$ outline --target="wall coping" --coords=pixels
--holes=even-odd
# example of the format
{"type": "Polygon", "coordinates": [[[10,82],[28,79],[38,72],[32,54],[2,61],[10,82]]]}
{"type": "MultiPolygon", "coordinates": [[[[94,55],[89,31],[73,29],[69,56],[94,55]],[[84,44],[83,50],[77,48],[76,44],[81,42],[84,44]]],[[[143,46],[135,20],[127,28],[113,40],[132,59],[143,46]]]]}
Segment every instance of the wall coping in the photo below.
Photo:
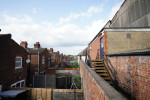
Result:
{"type": "Polygon", "coordinates": [[[118,53],[112,53],[105,55],[108,56],[145,56],[150,55],[150,49],[147,49],[143,50],[139,50],[126,52],[118,53]]]}
{"type": "Polygon", "coordinates": [[[81,60],[80,61],[89,72],[93,78],[94,78],[98,85],[104,92],[105,93],[107,98],[105,99],[108,100],[129,100],[127,98],[122,95],[110,85],[101,77],[97,74],[96,73],[96,72],[91,69],[88,65],[81,60]]]}

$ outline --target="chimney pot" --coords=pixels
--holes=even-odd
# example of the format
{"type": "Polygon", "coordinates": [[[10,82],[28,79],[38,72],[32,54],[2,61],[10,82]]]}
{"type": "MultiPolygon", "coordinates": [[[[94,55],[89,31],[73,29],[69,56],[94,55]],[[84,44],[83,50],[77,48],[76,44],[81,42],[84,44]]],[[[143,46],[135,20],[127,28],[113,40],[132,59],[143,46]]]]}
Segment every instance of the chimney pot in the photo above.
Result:
{"type": "Polygon", "coordinates": [[[21,46],[25,48],[27,48],[28,44],[26,41],[22,41],[20,44],[20,46],[21,46]]]}
{"type": "Polygon", "coordinates": [[[40,44],[41,43],[37,42],[34,44],[34,48],[40,48],[40,44]]]}

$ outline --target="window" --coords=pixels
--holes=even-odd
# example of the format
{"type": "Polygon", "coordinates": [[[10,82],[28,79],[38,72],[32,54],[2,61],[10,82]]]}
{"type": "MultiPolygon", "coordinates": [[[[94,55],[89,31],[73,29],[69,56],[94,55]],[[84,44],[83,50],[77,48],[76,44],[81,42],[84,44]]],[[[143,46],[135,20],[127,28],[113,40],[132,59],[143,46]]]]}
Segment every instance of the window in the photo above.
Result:
{"type": "Polygon", "coordinates": [[[50,58],[48,58],[48,67],[50,67],[50,58]]]}
{"type": "Polygon", "coordinates": [[[0,85],[0,92],[2,92],[2,85],[0,85]]]}
{"type": "Polygon", "coordinates": [[[38,72],[35,72],[35,75],[38,75],[38,72]]]}
{"type": "Polygon", "coordinates": [[[16,84],[16,87],[20,87],[20,82],[16,84]]]}
{"type": "Polygon", "coordinates": [[[21,83],[21,87],[25,87],[25,81],[22,81],[21,83]]]}
{"type": "Polygon", "coordinates": [[[126,38],[131,38],[131,34],[127,33],[129,34],[126,34],[126,38]]]}
{"type": "Polygon", "coordinates": [[[25,80],[20,80],[22,81],[19,81],[11,85],[11,87],[19,87],[17,88],[25,87],[25,80]]]}
{"type": "Polygon", "coordinates": [[[42,60],[42,64],[45,64],[45,57],[43,55],[42,60]]]}
{"type": "Polygon", "coordinates": [[[22,68],[22,57],[18,57],[20,56],[16,57],[15,62],[15,69],[20,68],[22,68]]]}

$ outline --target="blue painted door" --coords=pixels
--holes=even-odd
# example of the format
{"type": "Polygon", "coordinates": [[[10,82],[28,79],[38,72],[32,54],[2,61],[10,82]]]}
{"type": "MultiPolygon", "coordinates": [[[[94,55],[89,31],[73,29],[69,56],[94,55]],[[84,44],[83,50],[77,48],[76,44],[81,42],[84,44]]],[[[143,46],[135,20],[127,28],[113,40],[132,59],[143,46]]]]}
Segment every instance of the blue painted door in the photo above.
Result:
{"type": "Polygon", "coordinates": [[[100,59],[103,59],[103,38],[101,38],[100,41],[100,59]]]}

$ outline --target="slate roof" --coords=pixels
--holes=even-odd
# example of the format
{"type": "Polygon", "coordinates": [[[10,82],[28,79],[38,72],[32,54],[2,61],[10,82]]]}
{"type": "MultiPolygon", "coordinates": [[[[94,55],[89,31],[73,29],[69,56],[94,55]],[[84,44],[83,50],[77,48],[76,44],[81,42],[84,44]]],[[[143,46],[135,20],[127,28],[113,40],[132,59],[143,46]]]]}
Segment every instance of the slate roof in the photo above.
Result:
{"type": "Polygon", "coordinates": [[[87,55],[87,51],[88,47],[86,48],[77,55],[79,56],[86,56],[87,55]]]}
{"type": "Polygon", "coordinates": [[[48,49],[46,48],[26,48],[27,52],[30,54],[38,54],[38,50],[40,55],[41,54],[46,50],[48,49]]]}
{"type": "Polygon", "coordinates": [[[11,34],[0,34],[0,38],[11,39],[11,34]]]}

